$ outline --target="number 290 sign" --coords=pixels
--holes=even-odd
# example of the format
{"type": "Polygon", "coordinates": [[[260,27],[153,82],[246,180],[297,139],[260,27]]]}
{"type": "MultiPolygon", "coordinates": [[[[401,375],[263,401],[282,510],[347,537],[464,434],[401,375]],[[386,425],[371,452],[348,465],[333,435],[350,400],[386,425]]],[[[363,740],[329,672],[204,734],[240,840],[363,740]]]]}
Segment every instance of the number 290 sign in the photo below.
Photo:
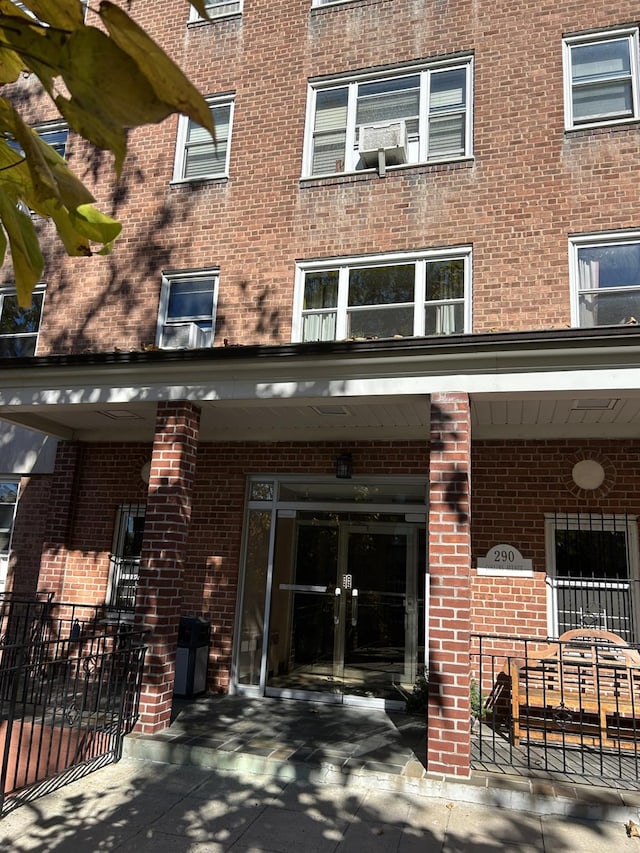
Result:
{"type": "Polygon", "coordinates": [[[491,547],[484,558],[478,558],[477,564],[478,574],[488,575],[501,574],[530,574],[532,571],[532,560],[523,558],[518,549],[511,545],[507,544],[499,544],[491,547]]]}

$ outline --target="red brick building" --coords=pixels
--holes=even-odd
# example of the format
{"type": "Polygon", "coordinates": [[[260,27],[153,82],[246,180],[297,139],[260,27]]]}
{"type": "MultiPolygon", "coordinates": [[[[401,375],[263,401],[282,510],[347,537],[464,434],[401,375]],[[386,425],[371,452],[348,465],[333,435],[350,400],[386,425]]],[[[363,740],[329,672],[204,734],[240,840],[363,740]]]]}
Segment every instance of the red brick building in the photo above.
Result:
{"type": "Polygon", "coordinates": [[[473,632],[555,637],[574,626],[597,625],[639,642],[637,599],[640,419],[640,223],[637,207],[640,170],[640,23],[634,3],[438,3],[427,0],[211,0],[211,21],[196,20],[183,0],[132,0],[131,12],[183,67],[212,104],[218,145],[183,118],[135,131],[121,183],[113,185],[107,161],[62,127],[27,79],[22,84],[26,106],[125,229],[112,255],[81,260],[64,258],[54,244],[32,313],[16,316],[7,269],[2,293],[0,414],[8,423],[0,464],[4,478],[9,588],[24,594],[51,589],[58,598],[127,607],[153,629],[141,724],[151,732],[168,724],[175,674],[175,647],[180,613],[210,620],[209,690],[380,705],[398,702],[426,668],[431,686],[428,768],[465,775],[469,770],[469,704],[473,632]]]}

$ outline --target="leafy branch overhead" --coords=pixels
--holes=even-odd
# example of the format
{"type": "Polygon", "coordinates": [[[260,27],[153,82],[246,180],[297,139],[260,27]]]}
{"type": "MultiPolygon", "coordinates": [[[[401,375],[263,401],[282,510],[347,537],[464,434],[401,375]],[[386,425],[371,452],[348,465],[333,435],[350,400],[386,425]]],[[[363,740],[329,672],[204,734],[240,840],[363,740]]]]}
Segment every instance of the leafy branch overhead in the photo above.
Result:
{"type": "MultiPolygon", "coordinates": [[[[0,84],[16,83],[21,74],[35,74],[68,126],[95,146],[113,152],[116,174],[120,174],[127,151],[127,129],[158,122],[175,113],[184,113],[215,136],[212,115],[206,101],[178,67],[131,17],[116,4],[103,0],[95,11],[105,30],[85,24],[83,0],[24,0],[25,12],[9,0],[0,0],[0,84]]],[[[61,156],[30,128],[8,98],[0,97],[0,265],[9,245],[19,303],[25,307],[30,304],[32,290],[42,276],[44,262],[30,210],[53,221],[67,254],[74,256],[92,255],[92,244],[99,244],[98,253],[108,252],[122,225],[93,206],[94,198],[61,156]]],[[[205,0],[193,0],[192,5],[206,18],[205,0]]]]}

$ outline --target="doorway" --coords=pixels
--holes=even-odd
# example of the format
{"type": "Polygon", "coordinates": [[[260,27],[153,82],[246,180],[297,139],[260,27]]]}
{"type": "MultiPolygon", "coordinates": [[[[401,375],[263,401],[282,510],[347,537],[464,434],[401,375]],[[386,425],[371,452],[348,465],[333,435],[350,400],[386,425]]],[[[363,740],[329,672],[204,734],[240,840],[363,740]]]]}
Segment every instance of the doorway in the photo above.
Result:
{"type": "Polygon", "coordinates": [[[276,533],[275,557],[270,609],[269,658],[266,686],[268,694],[333,701],[364,699],[401,701],[403,689],[410,692],[416,678],[421,637],[420,624],[425,601],[418,594],[418,573],[420,541],[425,542],[418,525],[408,524],[393,516],[359,517],[349,513],[298,513],[295,518],[279,518],[276,533]]]}

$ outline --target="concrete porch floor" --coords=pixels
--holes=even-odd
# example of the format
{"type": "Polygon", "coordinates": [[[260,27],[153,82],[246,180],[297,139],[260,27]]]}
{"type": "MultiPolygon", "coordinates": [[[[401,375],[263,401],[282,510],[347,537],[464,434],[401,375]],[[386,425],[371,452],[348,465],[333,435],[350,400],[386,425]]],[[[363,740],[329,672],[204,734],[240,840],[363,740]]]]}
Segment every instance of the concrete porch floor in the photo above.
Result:
{"type": "Polygon", "coordinates": [[[456,801],[523,810],[539,814],[562,814],[585,819],[626,820],[630,809],[640,810],[640,790],[580,784],[492,772],[474,771],[469,780],[429,773],[425,769],[426,737],[424,720],[397,712],[265,698],[252,699],[238,696],[207,696],[190,700],[174,699],[171,727],[153,736],[133,734],[125,738],[124,756],[177,765],[266,776],[285,781],[312,781],[426,795],[456,801]]]}

